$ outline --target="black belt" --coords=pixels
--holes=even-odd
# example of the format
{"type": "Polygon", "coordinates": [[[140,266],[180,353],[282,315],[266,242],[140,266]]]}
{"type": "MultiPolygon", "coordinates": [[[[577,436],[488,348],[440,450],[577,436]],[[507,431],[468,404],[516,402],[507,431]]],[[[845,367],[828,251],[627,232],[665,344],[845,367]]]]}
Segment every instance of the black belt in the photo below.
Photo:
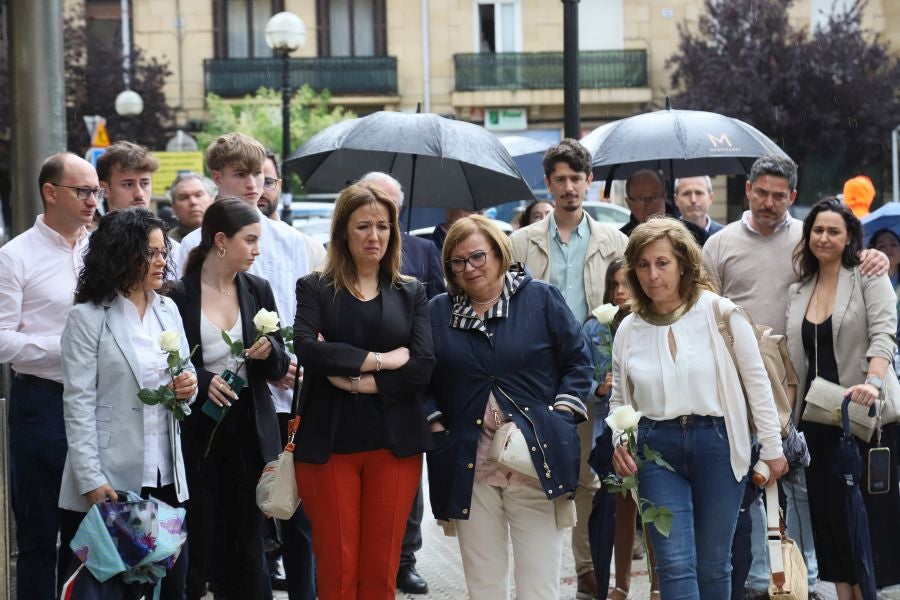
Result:
{"type": "Polygon", "coordinates": [[[678,427],[682,428],[693,427],[710,427],[716,424],[724,424],[724,418],[711,416],[699,415],[684,415],[673,419],[663,420],[654,420],[644,417],[641,418],[639,425],[650,427],[678,427]]]}
{"type": "Polygon", "coordinates": [[[64,389],[63,384],[55,381],[28,374],[17,373],[13,376],[19,381],[26,384],[47,389],[62,394],[64,389]]]}

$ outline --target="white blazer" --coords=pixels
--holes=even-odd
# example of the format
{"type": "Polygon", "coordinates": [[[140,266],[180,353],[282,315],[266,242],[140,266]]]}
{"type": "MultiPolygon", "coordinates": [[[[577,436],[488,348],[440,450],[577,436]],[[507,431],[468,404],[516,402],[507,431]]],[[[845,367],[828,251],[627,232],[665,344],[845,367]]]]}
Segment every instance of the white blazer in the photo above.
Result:
{"type": "MultiPolygon", "coordinates": [[[[124,318],[117,310],[110,310],[111,303],[97,304],[87,302],[75,305],[69,313],[61,340],[62,367],[64,386],[63,402],[68,449],[62,480],[59,505],[63,509],[85,512],[91,508],[85,494],[107,483],[116,490],[141,491],[144,451],[143,406],[137,395],[142,386],[136,356],[124,318]]],[[[181,448],[180,425],[170,414],[171,447],[176,493],[180,502],[189,499],[181,448]]],[[[190,352],[179,313],[171,299],[162,297],[158,308],[151,307],[165,330],[179,332],[181,337],[181,356],[187,356],[190,352]]],[[[192,364],[186,369],[194,371],[192,364]]]]}

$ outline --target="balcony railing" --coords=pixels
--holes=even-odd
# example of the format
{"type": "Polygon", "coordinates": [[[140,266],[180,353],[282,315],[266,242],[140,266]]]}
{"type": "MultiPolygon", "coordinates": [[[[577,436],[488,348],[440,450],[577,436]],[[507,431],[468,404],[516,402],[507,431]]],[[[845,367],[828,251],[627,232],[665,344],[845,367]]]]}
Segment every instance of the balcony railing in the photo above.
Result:
{"type": "MultiPolygon", "coordinates": [[[[343,57],[291,58],[289,79],[292,90],[307,84],[317,91],[328,89],[332,95],[397,95],[397,62],[396,57],[343,57]]],[[[204,61],[205,87],[207,93],[211,92],[223,96],[240,96],[254,93],[261,87],[280,89],[282,85],[282,64],[280,58],[242,58],[238,59],[208,59],[204,61]]]]}
{"type": "MultiPolygon", "coordinates": [[[[538,52],[534,53],[482,53],[454,55],[456,91],[563,89],[563,52],[538,52]]],[[[611,50],[607,51],[580,51],[579,56],[580,88],[587,89],[647,87],[648,83],[647,66],[647,54],[645,50],[611,50]]]]}

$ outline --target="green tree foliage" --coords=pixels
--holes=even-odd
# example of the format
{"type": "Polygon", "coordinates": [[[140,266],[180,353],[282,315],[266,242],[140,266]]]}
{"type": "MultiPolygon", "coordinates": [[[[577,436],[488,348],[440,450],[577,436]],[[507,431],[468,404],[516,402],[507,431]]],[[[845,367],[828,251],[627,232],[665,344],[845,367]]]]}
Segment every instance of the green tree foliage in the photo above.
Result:
{"type": "Polygon", "coordinates": [[[787,13],[794,0],[705,0],[706,12],[694,27],[681,24],[679,50],[666,63],[673,68],[672,88],[683,90],[672,99],[675,108],[705,110],[725,114],[748,122],[770,136],[800,165],[801,191],[806,201],[813,201],[819,194],[837,192],[845,179],[864,172],[870,175],[881,193],[890,163],[890,131],[897,125],[900,112],[900,61],[883,39],[861,26],[861,14],[866,1],[857,1],[843,13],[836,11],[824,26],[812,30],[792,27],[787,13]]]}
{"type": "Polygon", "coordinates": [[[173,122],[173,112],[166,99],[163,89],[166,80],[171,74],[167,64],[154,58],[147,58],[139,47],[133,45],[131,61],[132,67],[131,88],[141,96],[144,103],[143,113],[135,117],[122,118],[115,111],[115,98],[125,89],[123,80],[121,39],[117,36],[109,40],[87,36],[83,7],[68,12],[64,20],[64,48],[68,149],[82,155],[90,145],[90,138],[83,120],[85,115],[99,115],[107,119],[107,130],[111,141],[128,140],[155,150],[162,150],[171,134],[168,128],[173,122]]]}
{"type": "MultiPolygon", "coordinates": [[[[201,148],[205,148],[219,135],[237,131],[253,137],[274,152],[279,153],[282,147],[281,92],[266,88],[262,88],[254,95],[249,95],[239,100],[225,100],[215,94],[209,93],[206,98],[206,108],[210,117],[196,137],[201,148]]],[[[316,133],[333,124],[356,116],[341,106],[329,107],[330,93],[326,90],[318,94],[305,84],[292,96],[290,111],[291,147],[295,149],[316,133]]]]}

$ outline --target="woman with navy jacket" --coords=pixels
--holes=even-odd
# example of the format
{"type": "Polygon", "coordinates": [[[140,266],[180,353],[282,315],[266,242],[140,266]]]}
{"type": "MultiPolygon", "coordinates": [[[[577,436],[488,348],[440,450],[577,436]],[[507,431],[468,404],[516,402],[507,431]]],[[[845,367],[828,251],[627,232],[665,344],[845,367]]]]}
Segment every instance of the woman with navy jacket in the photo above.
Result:
{"type": "Polygon", "coordinates": [[[435,448],[427,454],[432,509],[437,520],[455,521],[469,594],[471,600],[508,598],[508,542],[512,539],[517,597],[521,600],[557,598],[564,527],[571,526],[574,513],[572,498],[578,480],[580,447],[575,425],[587,419],[583,400],[591,390],[592,362],[579,325],[556,287],[531,278],[518,264],[511,264],[509,238],[486,218],[477,214],[457,221],[448,232],[442,255],[449,293],[434,298],[429,305],[436,363],[426,400],[435,448]],[[522,434],[530,455],[521,472],[504,467],[491,454],[492,438],[511,420],[522,434]]]}

